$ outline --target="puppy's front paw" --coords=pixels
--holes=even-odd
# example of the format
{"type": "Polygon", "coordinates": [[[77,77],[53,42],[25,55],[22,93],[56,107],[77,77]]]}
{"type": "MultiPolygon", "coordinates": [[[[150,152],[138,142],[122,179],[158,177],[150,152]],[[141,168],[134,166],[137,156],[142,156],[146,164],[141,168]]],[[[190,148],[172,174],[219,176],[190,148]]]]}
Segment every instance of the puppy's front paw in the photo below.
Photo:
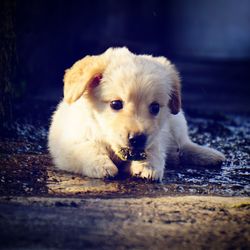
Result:
{"type": "Polygon", "coordinates": [[[145,179],[147,179],[155,181],[161,181],[163,177],[163,170],[154,168],[145,163],[133,162],[131,165],[130,169],[130,173],[132,176],[139,177],[145,179]]]}
{"type": "Polygon", "coordinates": [[[99,157],[94,163],[95,165],[91,172],[88,176],[96,178],[104,178],[113,177],[118,174],[118,170],[117,168],[109,158],[103,157],[99,157]]]}

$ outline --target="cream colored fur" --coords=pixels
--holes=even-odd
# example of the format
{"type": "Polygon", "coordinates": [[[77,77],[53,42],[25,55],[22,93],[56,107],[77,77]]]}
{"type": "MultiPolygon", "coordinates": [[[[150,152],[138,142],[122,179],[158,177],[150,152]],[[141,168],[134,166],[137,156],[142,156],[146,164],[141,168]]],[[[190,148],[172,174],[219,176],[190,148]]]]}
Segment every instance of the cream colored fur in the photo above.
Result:
{"type": "Polygon", "coordinates": [[[212,165],[217,164],[224,160],[224,156],[215,150],[199,146],[190,141],[185,118],[181,109],[180,90],[180,83],[178,73],[172,64],[165,57],[154,57],[146,55],[135,55],[125,48],[111,48],[101,55],[95,56],[88,56],[77,62],[66,72],[64,79],[64,98],[58,106],[53,116],[49,132],[49,149],[56,167],[61,169],[91,177],[97,178],[112,177],[118,174],[118,169],[126,171],[133,176],[155,180],[162,180],[163,176],[165,163],[171,158],[178,162],[200,165],[212,165]],[[146,147],[147,159],[143,161],[122,162],[114,154],[122,147],[128,147],[128,135],[132,133],[145,133],[148,137],[146,147]],[[159,114],[155,116],[149,113],[148,106],[156,100],[161,106],[159,114]],[[112,100],[122,100],[124,105],[123,110],[115,111],[109,107],[112,100]]]}

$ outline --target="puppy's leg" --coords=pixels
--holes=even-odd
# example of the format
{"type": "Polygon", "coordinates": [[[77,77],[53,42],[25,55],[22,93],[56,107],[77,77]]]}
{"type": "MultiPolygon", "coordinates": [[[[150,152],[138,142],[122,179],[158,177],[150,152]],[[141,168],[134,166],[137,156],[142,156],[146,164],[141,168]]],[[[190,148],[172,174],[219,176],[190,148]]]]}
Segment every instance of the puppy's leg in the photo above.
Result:
{"type": "Polygon", "coordinates": [[[113,177],[118,173],[118,169],[109,157],[105,146],[99,143],[90,142],[78,143],[80,144],[71,145],[70,150],[66,152],[62,151],[58,157],[55,157],[55,162],[58,167],[65,170],[73,172],[82,174],[89,177],[96,178],[113,177]]]}
{"type": "Polygon", "coordinates": [[[182,164],[187,164],[201,166],[216,166],[221,164],[225,159],[224,155],[218,151],[214,149],[203,146],[201,146],[190,141],[189,142],[181,146],[180,151],[180,160],[182,164]]]}
{"type": "Polygon", "coordinates": [[[191,141],[188,135],[188,130],[186,121],[184,116],[182,112],[177,115],[172,117],[171,124],[171,129],[173,137],[174,142],[179,147],[179,151],[180,163],[187,164],[203,166],[207,166],[212,165],[210,166],[220,165],[225,159],[224,155],[218,151],[214,149],[199,145],[191,141]]]}
{"type": "Polygon", "coordinates": [[[165,164],[165,153],[162,154],[160,151],[155,148],[149,152],[147,158],[147,160],[143,161],[132,161],[130,168],[130,174],[133,176],[156,181],[161,181],[163,177],[165,164]]]}

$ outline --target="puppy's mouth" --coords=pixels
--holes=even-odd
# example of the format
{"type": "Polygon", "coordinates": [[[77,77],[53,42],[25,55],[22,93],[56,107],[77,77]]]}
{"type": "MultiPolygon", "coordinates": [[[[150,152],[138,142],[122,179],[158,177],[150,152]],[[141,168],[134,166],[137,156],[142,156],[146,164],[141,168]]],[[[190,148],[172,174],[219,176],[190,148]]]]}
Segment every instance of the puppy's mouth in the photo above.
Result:
{"type": "Polygon", "coordinates": [[[124,148],[120,148],[116,153],[117,156],[123,161],[141,161],[146,160],[147,156],[147,155],[144,149],[135,149],[127,147],[122,147],[124,148]]]}

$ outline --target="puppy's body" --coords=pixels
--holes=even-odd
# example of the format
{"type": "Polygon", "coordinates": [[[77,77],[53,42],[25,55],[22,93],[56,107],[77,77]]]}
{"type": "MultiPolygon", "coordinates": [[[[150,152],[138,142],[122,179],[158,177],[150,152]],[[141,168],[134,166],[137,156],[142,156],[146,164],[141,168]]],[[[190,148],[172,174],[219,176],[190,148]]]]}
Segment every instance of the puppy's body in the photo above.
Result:
{"type": "Polygon", "coordinates": [[[117,49],[110,49],[100,56],[87,57],[73,65],[71,69],[67,71],[64,80],[64,99],[58,106],[53,118],[49,133],[49,149],[56,166],[62,169],[91,177],[100,178],[114,176],[118,173],[119,166],[123,166],[131,175],[156,180],[162,180],[165,163],[169,159],[179,162],[200,165],[212,165],[220,163],[224,158],[222,154],[215,150],[199,146],[190,141],[185,118],[181,109],[179,76],[172,64],[163,57],[156,58],[144,55],[134,55],[125,48],[117,49]],[[146,159],[139,161],[133,161],[124,162],[117,157],[117,152],[122,148],[133,148],[130,150],[144,149],[147,155],[146,159]]]}

